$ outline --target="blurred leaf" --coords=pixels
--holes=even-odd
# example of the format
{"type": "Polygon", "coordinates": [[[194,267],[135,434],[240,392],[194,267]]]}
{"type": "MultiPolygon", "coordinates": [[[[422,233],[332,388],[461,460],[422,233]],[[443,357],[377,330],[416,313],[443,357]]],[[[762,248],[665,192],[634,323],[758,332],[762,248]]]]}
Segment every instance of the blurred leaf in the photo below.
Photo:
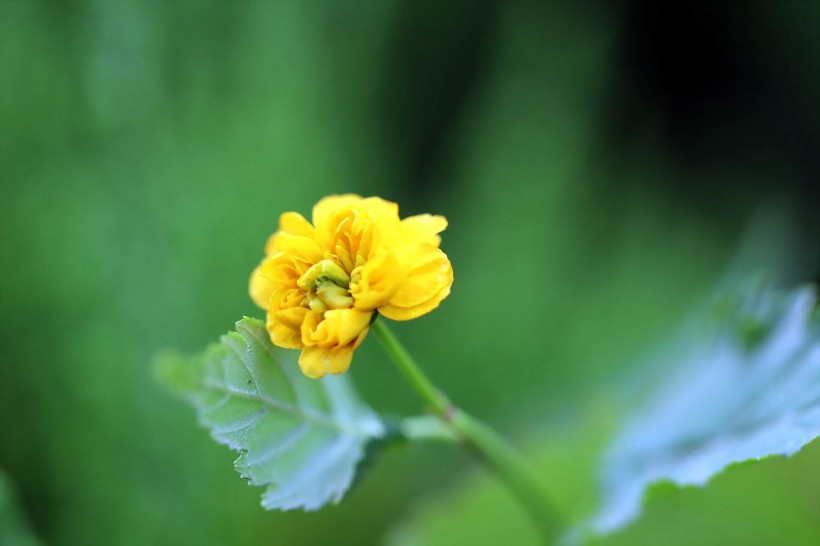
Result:
{"type": "Polygon", "coordinates": [[[18,501],[11,481],[4,471],[0,470],[0,544],[19,546],[37,546],[41,543],[31,532],[27,523],[18,505],[18,501]]]}
{"type": "Polygon", "coordinates": [[[607,453],[603,480],[605,489],[604,504],[594,523],[597,531],[611,531],[624,525],[639,514],[641,498],[646,487],[661,480],[683,485],[704,485],[711,477],[733,463],[774,455],[791,455],[820,434],[820,320],[813,310],[815,298],[812,288],[802,288],[789,293],[782,293],[760,283],[732,290],[714,306],[712,314],[699,320],[683,345],[669,353],[669,361],[677,371],[668,377],[652,402],[626,424],[607,453]]]}
{"type": "Polygon", "coordinates": [[[669,482],[656,483],[647,490],[643,515],[631,525],[613,535],[591,542],[596,546],[687,546],[695,544],[699,546],[724,546],[729,545],[762,546],[780,545],[795,546],[812,546],[820,544],[820,457],[820,441],[815,440],[793,457],[772,456],[761,460],[733,464],[710,480],[706,487],[682,486],[669,482]]]}
{"type": "Polygon", "coordinates": [[[313,381],[302,374],[290,352],[274,347],[262,322],[247,317],[236,323],[237,331],[226,334],[218,344],[211,345],[201,357],[188,359],[174,354],[162,355],[157,364],[157,372],[164,383],[186,397],[198,411],[200,423],[209,428],[214,439],[240,452],[234,467],[254,485],[269,485],[261,504],[267,509],[317,509],[329,502],[338,502],[352,484],[357,464],[363,458],[366,444],[383,434],[383,425],[374,412],[360,401],[346,377],[338,376],[313,381]]]}

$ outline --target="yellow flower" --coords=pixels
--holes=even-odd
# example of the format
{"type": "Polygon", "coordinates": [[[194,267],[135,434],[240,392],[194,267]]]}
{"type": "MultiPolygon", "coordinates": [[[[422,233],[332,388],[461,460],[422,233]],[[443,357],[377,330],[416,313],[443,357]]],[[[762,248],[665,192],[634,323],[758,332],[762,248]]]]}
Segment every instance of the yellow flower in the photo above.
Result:
{"type": "Polygon", "coordinates": [[[440,239],[438,234],[448,226],[445,217],[423,214],[400,220],[397,205],[377,197],[364,198],[349,194],[326,197],[313,207],[313,225],[297,212],[286,212],[280,217],[278,230],[268,240],[265,250],[266,256],[252,274],[250,280],[250,294],[255,303],[267,311],[267,329],[274,345],[302,350],[299,362],[302,373],[317,379],[328,373],[338,374],[348,370],[353,351],[365,338],[376,313],[394,320],[410,320],[432,311],[449,293],[454,278],[449,258],[439,249],[440,239]]]}

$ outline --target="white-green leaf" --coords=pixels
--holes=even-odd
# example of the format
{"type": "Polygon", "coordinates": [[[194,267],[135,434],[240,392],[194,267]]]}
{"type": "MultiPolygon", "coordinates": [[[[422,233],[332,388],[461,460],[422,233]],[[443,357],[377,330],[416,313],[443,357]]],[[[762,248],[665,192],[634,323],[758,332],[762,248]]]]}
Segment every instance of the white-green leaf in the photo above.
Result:
{"type": "Polygon", "coordinates": [[[308,379],[299,369],[293,352],[272,346],[262,321],[245,318],[236,323],[236,332],[228,333],[196,359],[167,354],[158,361],[158,369],[161,380],[189,400],[197,410],[201,424],[210,429],[213,439],[241,452],[234,466],[253,485],[268,486],[261,503],[267,509],[296,509],[315,510],[330,502],[338,502],[350,487],[367,443],[383,435],[384,427],[376,414],[359,399],[345,376],[328,376],[320,380],[308,379]]]}
{"type": "Polygon", "coordinates": [[[641,499],[647,486],[663,480],[676,484],[702,486],[713,476],[731,464],[773,455],[792,455],[820,434],[820,329],[813,290],[808,287],[784,294],[767,286],[756,285],[735,290],[722,298],[709,315],[702,317],[683,343],[678,343],[665,356],[670,364],[664,370],[673,370],[654,399],[627,423],[608,452],[603,479],[604,505],[594,524],[598,532],[609,532],[625,525],[640,513],[641,499]]]}

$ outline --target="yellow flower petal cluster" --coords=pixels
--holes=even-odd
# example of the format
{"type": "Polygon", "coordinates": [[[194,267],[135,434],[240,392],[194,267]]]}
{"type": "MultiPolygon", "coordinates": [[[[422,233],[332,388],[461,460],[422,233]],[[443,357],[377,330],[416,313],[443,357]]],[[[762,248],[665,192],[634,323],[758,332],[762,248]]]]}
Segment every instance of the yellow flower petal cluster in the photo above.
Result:
{"type": "Polygon", "coordinates": [[[449,294],[453,279],[453,271],[448,257],[439,249],[441,232],[448,226],[445,217],[426,214],[400,219],[397,204],[375,197],[363,198],[352,194],[325,197],[314,206],[311,223],[298,213],[288,211],[280,217],[278,230],[267,240],[265,257],[250,277],[250,294],[255,303],[267,311],[267,329],[274,345],[302,350],[299,362],[302,372],[312,378],[319,378],[328,373],[338,374],[348,370],[353,351],[365,338],[376,313],[393,320],[410,320],[427,313],[437,307],[449,294]]]}

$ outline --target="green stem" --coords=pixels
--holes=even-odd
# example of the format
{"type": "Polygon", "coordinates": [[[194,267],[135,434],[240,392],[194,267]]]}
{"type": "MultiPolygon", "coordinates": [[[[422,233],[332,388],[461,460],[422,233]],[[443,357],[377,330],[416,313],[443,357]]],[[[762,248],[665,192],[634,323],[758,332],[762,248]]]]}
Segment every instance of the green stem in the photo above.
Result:
{"type": "Polygon", "coordinates": [[[382,319],[375,321],[371,328],[397,367],[420,396],[429,406],[431,411],[445,423],[466,448],[475,454],[509,487],[532,517],[547,543],[552,543],[563,528],[562,517],[539,485],[538,477],[515,449],[493,430],[482,422],[455,406],[428,378],[382,319]]]}
{"type": "Polygon", "coordinates": [[[451,427],[441,419],[434,415],[425,415],[403,418],[399,423],[400,434],[405,438],[413,440],[459,442],[460,438],[456,437],[451,427]]]}

